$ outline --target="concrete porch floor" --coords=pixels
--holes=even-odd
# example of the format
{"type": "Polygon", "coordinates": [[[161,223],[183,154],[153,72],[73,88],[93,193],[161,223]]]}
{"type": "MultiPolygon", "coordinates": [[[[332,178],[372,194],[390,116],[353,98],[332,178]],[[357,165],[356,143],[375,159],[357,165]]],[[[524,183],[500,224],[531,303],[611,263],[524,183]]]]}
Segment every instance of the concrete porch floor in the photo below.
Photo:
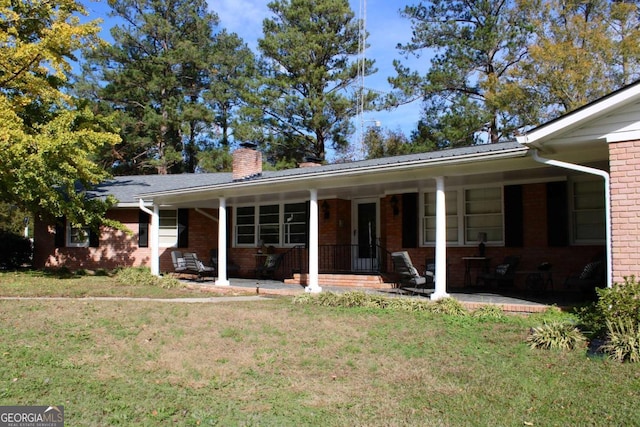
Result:
{"type": "MultiPolygon", "coordinates": [[[[448,292],[451,297],[459,301],[468,309],[473,310],[483,305],[491,304],[500,306],[504,310],[508,312],[527,313],[543,312],[553,305],[561,307],[574,305],[574,303],[563,298],[551,296],[542,297],[511,294],[497,290],[459,289],[449,289],[448,292]]],[[[254,293],[259,292],[260,295],[285,295],[292,296],[305,293],[304,286],[287,284],[277,280],[230,278],[230,286],[217,286],[213,280],[196,281],[192,280],[182,280],[194,289],[198,289],[216,293],[254,293]]],[[[393,297],[416,298],[428,298],[428,294],[421,294],[412,295],[399,289],[380,289],[340,286],[321,286],[323,291],[340,292],[359,291],[393,297]]]]}

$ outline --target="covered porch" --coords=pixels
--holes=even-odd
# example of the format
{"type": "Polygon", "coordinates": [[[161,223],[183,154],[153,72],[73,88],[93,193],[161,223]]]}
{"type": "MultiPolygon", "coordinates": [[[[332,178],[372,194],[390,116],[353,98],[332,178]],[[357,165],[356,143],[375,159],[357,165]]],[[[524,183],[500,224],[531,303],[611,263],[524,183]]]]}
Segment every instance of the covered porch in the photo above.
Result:
{"type": "MultiPolygon", "coordinates": [[[[208,225],[199,226],[198,245],[190,244],[191,250],[206,255],[211,248],[218,251],[217,286],[229,286],[228,266],[230,261],[239,266],[237,278],[254,279],[261,254],[265,248],[283,257],[272,277],[291,284],[294,279],[309,292],[320,292],[328,274],[359,276],[378,276],[387,289],[394,289],[393,270],[388,254],[401,250],[408,252],[416,267],[423,270],[428,262],[435,263],[434,299],[441,298],[458,289],[483,294],[487,287],[476,287],[478,269],[471,271],[467,260],[480,257],[478,236],[486,236],[481,267],[485,272],[493,271],[507,255],[520,257],[520,273],[503,292],[526,291],[526,279],[542,262],[551,264],[552,286],[542,292],[561,296],[566,277],[580,272],[586,263],[599,253],[606,253],[606,227],[604,223],[577,223],[603,213],[605,182],[589,173],[545,165],[534,158],[532,150],[518,143],[504,143],[345,164],[336,164],[269,173],[258,172],[230,183],[140,195],[140,208],[151,214],[150,238],[152,272],[170,271],[169,250],[158,247],[159,213],[162,209],[187,209],[193,212],[191,219],[209,220],[208,225]],[[578,212],[572,204],[579,190],[594,209],[578,212]]],[[[606,169],[606,147],[596,146],[568,154],[575,161],[606,169]]]]}

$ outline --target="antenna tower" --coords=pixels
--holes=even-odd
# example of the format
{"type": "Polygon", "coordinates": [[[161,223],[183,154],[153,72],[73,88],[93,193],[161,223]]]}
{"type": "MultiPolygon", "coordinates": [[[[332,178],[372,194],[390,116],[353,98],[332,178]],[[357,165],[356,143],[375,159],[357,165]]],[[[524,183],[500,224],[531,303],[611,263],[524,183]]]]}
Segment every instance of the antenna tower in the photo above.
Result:
{"type": "Polygon", "coordinates": [[[365,93],[366,52],[366,41],[367,37],[366,30],[366,9],[367,7],[366,0],[360,0],[359,5],[359,23],[358,46],[358,65],[357,88],[357,154],[359,158],[364,158],[365,153],[364,138],[364,119],[365,93]]]}

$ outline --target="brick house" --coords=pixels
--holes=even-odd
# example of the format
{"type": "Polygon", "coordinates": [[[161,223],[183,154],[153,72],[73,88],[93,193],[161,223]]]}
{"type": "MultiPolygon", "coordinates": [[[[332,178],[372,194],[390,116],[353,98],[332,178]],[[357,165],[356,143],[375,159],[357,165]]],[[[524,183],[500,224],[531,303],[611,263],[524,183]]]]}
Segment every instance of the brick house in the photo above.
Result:
{"type": "MultiPolygon", "coordinates": [[[[508,255],[519,256],[521,272],[534,271],[541,262],[552,263],[554,291],[563,291],[564,277],[581,270],[592,258],[601,256],[608,268],[602,286],[622,281],[624,276],[635,274],[640,232],[637,164],[640,158],[640,83],[632,84],[588,105],[518,136],[516,141],[333,165],[307,165],[283,171],[262,171],[260,153],[247,147],[234,151],[234,171],[229,173],[118,177],[97,187],[97,194],[112,193],[120,202],[108,215],[129,227],[131,234],[105,229],[97,236],[64,223],[35,225],[35,263],[36,267],[103,268],[147,264],[156,275],[172,271],[171,250],[195,252],[206,261],[211,250],[217,250],[219,262],[217,285],[229,285],[227,259],[240,268],[232,273],[241,277],[254,276],[261,250],[269,248],[283,255],[278,278],[306,284],[309,291],[318,291],[338,275],[354,284],[367,275],[383,282],[391,269],[389,253],[405,249],[418,267],[436,260],[435,299],[447,295],[447,290],[469,284],[469,257],[479,253],[479,236],[486,240],[484,267],[492,268],[508,255]]],[[[525,287],[525,274],[515,280],[514,287],[525,287]]]]}

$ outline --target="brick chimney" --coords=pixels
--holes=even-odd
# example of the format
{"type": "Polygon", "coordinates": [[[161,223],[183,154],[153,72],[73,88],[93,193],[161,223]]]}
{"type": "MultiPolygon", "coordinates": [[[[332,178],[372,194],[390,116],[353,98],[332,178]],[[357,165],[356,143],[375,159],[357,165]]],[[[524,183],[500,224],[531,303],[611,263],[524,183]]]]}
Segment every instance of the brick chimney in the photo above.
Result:
{"type": "Polygon", "coordinates": [[[232,179],[235,181],[245,180],[262,175],[262,153],[253,148],[249,148],[249,144],[245,144],[233,152],[232,179]]]}
{"type": "Polygon", "coordinates": [[[320,158],[311,156],[305,156],[303,162],[300,162],[298,166],[301,168],[315,167],[322,166],[322,161],[320,158]]]}

